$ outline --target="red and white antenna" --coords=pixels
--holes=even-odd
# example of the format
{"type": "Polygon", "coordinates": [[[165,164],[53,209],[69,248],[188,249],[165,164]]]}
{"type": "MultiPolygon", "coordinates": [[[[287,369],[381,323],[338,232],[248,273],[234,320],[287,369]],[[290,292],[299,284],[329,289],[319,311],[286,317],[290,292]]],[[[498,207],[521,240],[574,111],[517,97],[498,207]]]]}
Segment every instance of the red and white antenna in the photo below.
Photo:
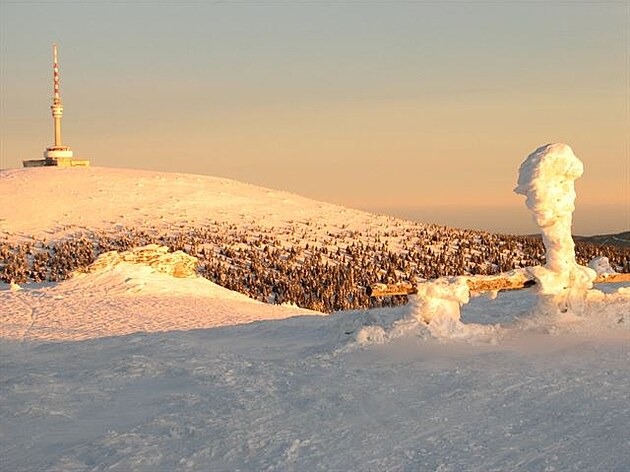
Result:
{"type": "Polygon", "coordinates": [[[61,135],[61,120],[63,113],[63,108],[60,95],[59,78],[59,69],[57,51],[57,45],[53,43],[53,104],[51,105],[51,109],[54,122],[54,148],[61,148],[62,144],[61,135]]]}
{"type": "Polygon", "coordinates": [[[61,101],[60,95],[59,82],[59,71],[57,51],[57,45],[53,43],[53,89],[54,93],[53,98],[54,102],[56,103],[61,101]]]}

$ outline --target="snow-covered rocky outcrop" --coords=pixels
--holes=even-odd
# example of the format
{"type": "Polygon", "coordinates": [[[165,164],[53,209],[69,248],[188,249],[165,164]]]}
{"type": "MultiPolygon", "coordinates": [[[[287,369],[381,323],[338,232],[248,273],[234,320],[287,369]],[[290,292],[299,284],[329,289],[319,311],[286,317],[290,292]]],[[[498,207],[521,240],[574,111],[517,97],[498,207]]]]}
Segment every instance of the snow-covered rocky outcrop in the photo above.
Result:
{"type": "Polygon", "coordinates": [[[195,271],[197,262],[197,258],[189,255],[181,251],[177,251],[170,253],[168,247],[152,244],[122,252],[115,251],[111,251],[101,254],[94,263],[87,268],[86,272],[93,272],[105,270],[122,263],[139,264],[148,266],[159,272],[179,278],[191,277],[196,275],[195,271]]]}

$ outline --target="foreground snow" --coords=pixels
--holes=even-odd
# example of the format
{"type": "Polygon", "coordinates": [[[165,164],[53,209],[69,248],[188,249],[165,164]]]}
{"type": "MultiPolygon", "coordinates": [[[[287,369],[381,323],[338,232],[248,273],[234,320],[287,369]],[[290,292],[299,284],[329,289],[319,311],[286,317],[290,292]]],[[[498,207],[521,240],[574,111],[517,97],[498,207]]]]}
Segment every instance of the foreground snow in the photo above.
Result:
{"type": "MultiPolygon", "coordinates": [[[[3,383],[0,392],[0,462],[6,470],[95,471],[246,470],[532,470],[627,470],[630,466],[630,402],[630,337],[628,304],[616,306],[620,322],[593,330],[587,319],[541,319],[527,315],[536,302],[532,291],[501,293],[497,299],[475,298],[461,310],[463,322],[498,325],[496,337],[478,336],[473,332],[461,340],[437,339],[421,324],[384,344],[361,343],[360,333],[370,325],[386,328],[407,315],[412,306],[386,310],[338,313],[327,317],[307,315],[235,326],[179,332],[134,334],[81,341],[48,343],[4,339],[0,344],[3,383]]],[[[119,297],[117,303],[72,293],[67,282],[46,290],[67,290],[60,302],[68,314],[87,310],[94,303],[93,316],[103,318],[127,312],[133,317],[133,305],[146,303],[142,295],[119,297]]],[[[232,315],[236,320],[265,306],[222,297],[225,293],[215,299],[188,296],[202,317],[232,315]]],[[[175,294],[145,313],[147,319],[182,310],[175,294]]],[[[23,290],[10,293],[6,285],[1,298],[19,297],[23,304],[37,304],[44,295],[23,290]]],[[[145,279],[145,289],[156,286],[145,279]]]]}

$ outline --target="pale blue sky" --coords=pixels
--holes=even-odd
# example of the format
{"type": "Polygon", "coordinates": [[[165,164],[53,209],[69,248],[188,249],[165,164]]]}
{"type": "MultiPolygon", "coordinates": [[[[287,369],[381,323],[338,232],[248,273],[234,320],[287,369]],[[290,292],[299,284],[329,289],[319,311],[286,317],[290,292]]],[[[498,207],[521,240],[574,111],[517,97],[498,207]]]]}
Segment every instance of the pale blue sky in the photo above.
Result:
{"type": "Polygon", "coordinates": [[[630,229],[630,67],[629,50],[630,6],[629,2],[317,2],[92,2],[0,1],[0,37],[2,100],[0,112],[0,167],[18,167],[22,159],[39,157],[52,138],[50,111],[52,42],[59,43],[64,108],[64,140],[80,156],[92,158],[93,165],[142,168],[223,176],[350,206],[387,211],[439,223],[514,232],[530,232],[535,229],[520,197],[512,194],[519,163],[538,146],[553,141],[567,142],[585,164],[585,175],[578,183],[578,210],[575,221],[576,232],[586,234],[630,229]]]}

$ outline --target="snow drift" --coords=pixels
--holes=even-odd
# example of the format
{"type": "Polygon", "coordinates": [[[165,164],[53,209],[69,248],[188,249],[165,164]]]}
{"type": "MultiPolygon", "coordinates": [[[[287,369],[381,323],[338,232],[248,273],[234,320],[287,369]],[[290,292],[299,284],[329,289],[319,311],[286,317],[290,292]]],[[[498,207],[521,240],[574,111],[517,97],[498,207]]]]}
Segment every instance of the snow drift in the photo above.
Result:
{"type": "Polygon", "coordinates": [[[102,255],[86,271],[78,271],[71,279],[55,284],[28,284],[19,290],[6,284],[0,284],[0,323],[3,338],[23,339],[76,340],[122,335],[138,332],[153,332],[195,329],[239,324],[316,313],[306,309],[265,304],[219,286],[194,273],[195,259],[180,251],[171,253],[164,247],[151,245],[120,253],[114,251],[102,255]]]}

